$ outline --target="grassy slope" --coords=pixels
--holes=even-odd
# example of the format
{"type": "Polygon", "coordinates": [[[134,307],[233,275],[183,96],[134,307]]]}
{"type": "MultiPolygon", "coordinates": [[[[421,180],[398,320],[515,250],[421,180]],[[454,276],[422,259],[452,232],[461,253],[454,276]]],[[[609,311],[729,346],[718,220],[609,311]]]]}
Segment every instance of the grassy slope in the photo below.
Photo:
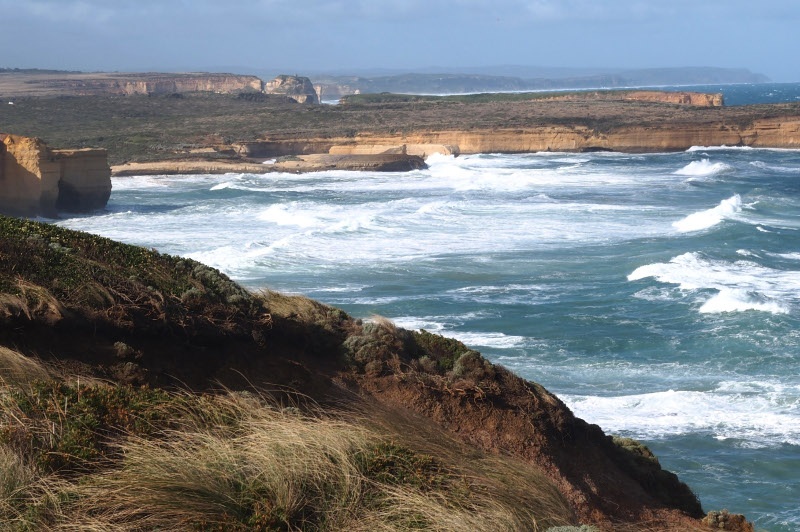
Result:
{"type": "Polygon", "coordinates": [[[59,526],[76,529],[343,529],[536,530],[584,519],[630,529],[669,527],[688,529],[697,523],[668,508],[679,508],[696,517],[702,515],[695,497],[671,473],[663,472],[647,449],[631,441],[615,441],[573,417],[556,397],[492,364],[459,342],[428,333],[403,331],[384,321],[361,323],[342,312],[301,297],[248,293],[218,272],[191,261],[32,221],[0,217],[0,472],[0,517],[12,530],[59,526]],[[461,444],[447,427],[458,426],[461,444]]]}

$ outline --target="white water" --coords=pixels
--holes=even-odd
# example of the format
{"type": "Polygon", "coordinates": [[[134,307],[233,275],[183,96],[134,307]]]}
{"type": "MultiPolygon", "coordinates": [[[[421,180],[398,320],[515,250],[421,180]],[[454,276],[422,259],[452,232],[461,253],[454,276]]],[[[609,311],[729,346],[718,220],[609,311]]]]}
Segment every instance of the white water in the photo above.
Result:
{"type": "Polygon", "coordinates": [[[720,223],[724,220],[732,218],[742,210],[742,203],[740,195],[736,194],[730,198],[721,201],[719,205],[713,208],[691,214],[679,221],[677,221],[672,224],[678,231],[683,232],[701,231],[712,227],[720,223]]]}
{"type": "Polygon", "coordinates": [[[797,271],[786,271],[769,268],[744,260],[731,262],[711,259],[699,252],[690,252],[672,258],[668,263],[655,263],[637,267],[628,277],[628,281],[636,281],[651,277],[663,283],[677,284],[681,290],[698,294],[702,302],[698,310],[703,313],[738,312],[751,310],[782,314],[788,313],[800,303],[800,276],[797,271]],[[707,291],[713,290],[718,292],[708,298],[707,291]]]}
{"type": "MultiPolygon", "coordinates": [[[[328,172],[300,175],[288,174],[117,178],[107,214],[67,219],[58,223],[204,261],[252,287],[308,294],[365,319],[377,313],[408,329],[421,328],[453,337],[559,394],[579,416],[610,431],[668,444],[660,458],[669,467],[686,458],[735,475],[754,462],[746,450],[767,449],[780,459],[791,460],[800,436],[798,404],[800,365],[800,224],[797,182],[792,172],[800,163],[796,153],[746,149],[715,149],[709,157],[699,160],[695,151],[679,154],[552,154],[431,157],[429,169],[403,174],[328,172]],[[699,451],[697,444],[710,441],[725,450],[721,453],[699,451]]],[[[780,509],[795,506],[800,483],[768,467],[751,466],[759,485],[740,485],[687,470],[676,470],[702,496],[748,514],[748,500],[766,501],[780,509]]]]}

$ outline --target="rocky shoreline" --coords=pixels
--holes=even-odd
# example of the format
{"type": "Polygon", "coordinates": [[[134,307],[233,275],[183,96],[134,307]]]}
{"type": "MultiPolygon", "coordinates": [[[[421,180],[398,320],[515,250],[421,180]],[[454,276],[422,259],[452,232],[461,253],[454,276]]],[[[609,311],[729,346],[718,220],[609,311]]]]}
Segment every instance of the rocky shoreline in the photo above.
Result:
{"type": "Polygon", "coordinates": [[[276,172],[300,173],[333,170],[392,172],[405,172],[426,167],[424,160],[417,155],[393,154],[355,155],[314,154],[284,157],[279,160],[270,160],[262,162],[246,161],[230,159],[185,159],[148,162],[131,162],[111,167],[111,175],[116,176],[204,174],[245,173],[262,174],[276,172]]]}

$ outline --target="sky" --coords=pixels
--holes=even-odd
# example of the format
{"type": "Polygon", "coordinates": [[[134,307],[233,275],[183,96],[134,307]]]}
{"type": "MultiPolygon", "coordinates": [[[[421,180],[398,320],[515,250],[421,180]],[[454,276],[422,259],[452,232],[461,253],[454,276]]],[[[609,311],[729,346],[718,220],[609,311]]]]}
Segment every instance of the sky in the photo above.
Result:
{"type": "Polygon", "coordinates": [[[181,71],[239,67],[251,70],[277,70],[295,73],[389,69],[412,72],[437,65],[450,68],[501,65],[589,68],[649,68],[699,66],[742,68],[767,75],[774,81],[800,81],[800,2],[794,0],[267,0],[0,0],[0,67],[103,71],[181,71]]]}

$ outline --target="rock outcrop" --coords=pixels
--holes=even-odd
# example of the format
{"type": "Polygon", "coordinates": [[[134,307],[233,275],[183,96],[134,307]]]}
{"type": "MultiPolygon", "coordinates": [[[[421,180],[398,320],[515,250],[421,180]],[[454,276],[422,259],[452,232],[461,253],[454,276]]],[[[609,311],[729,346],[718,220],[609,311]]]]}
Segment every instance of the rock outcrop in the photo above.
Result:
{"type": "Polygon", "coordinates": [[[110,169],[107,163],[107,152],[101,149],[52,150],[41,139],[0,133],[0,212],[19,216],[54,215],[59,211],[84,212],[104,207],[111,193],[110,169]]]}
{"type": "Polygon", "coordinates": [[[367,144],[349,143],[347,144],[339,144],[332,146],[329,150],[330,154],[336,155],[353,154],[351,155],[404,154],[418,156],[424,158],[434,154],[449,155],[459,155],[460,152],[458,146],[451,145],[435,144],[367,144]]]}
{"type": "Polygon", "coordinates": [[[282,95],[290,97],[300,103],[311,104],[318,104],[320,101],[316,90],[309,78],[300,76],[280,75],[278,77],[264,84],[264,93],[269,94],[282,95]]]}
{"type": "Polygon", "coordinates": [[[415,155],[380,153],[378,154],[343,154],[339,155],[321,154],[290,156],[267,164],[227,159],[218,159],[170,160],[155,162],[129,163],[112,167],[112,175],[119,176],[177,174],[221,174],[234,172],[260,174],[274,172],[300,173],[333,170],[366,171],[385,172],[408,171],[427,167],[422,157],[415,155]]]}

